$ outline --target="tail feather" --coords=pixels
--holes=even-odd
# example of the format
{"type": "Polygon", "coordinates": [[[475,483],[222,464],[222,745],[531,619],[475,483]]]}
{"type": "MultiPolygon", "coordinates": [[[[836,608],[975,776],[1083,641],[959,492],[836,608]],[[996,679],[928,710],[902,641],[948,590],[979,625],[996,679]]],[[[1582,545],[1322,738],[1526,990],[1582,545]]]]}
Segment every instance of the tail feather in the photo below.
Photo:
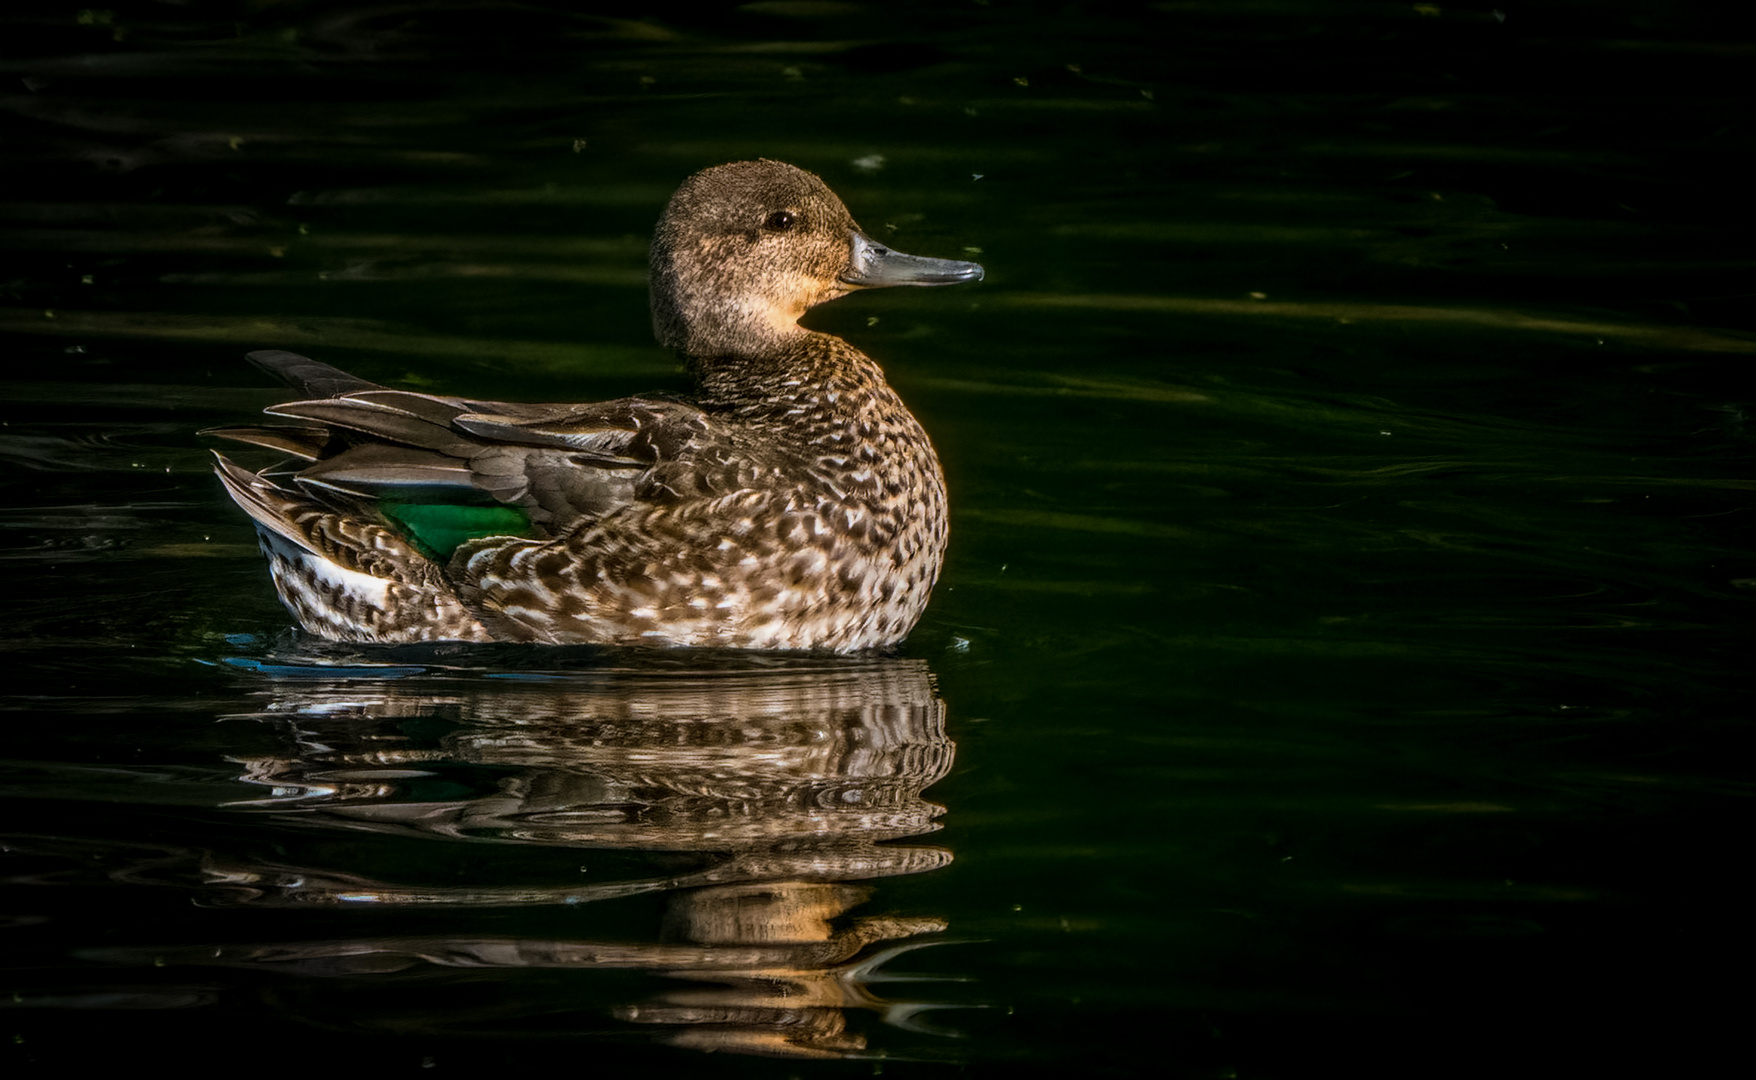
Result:
{"type": "Polygon", "coordinates": [[[302,460],[312,462],[319,460],[331,442],[331,434],[328,428],[304,428],[282,426],[278,427],[228,427],[204,429],[199,434],[286,453],[302,460]]]}
{"type": "Polygon", "coordinates": [[[285,489],[216,453],[216,473],[230,496],[254,520],[280,598],[307,630],[333,640],[367,643],[403,643],[438,640],[486,641],[491,639],[473,614],[464,606],[438,567],[398,534],[382,525],[351,518],[285,489]]]}
{"type": "Polygon", "coordinates": [[[302,537],[292,518],[293,501],[271,482],[237,465],[221,453],[215,451],[216,473],[231,498],[258,526],[313,555],[319,554],[315,548],[302,537]]]}

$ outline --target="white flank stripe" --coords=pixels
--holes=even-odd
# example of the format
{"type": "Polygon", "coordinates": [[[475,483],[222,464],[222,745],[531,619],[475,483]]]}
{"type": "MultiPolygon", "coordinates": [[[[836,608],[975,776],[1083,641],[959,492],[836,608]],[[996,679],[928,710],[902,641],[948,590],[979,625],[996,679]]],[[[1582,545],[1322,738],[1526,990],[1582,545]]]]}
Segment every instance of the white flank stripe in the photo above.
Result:
{"type": "Polygon", "coordinates": [[[386,606],[391,581],[347,569],[288,543],[275,533],[258,529],[280,556],[288,562],[303,566],[310,575],[320,582],[344,593],[359,602],[383,610],[386,606]]]}

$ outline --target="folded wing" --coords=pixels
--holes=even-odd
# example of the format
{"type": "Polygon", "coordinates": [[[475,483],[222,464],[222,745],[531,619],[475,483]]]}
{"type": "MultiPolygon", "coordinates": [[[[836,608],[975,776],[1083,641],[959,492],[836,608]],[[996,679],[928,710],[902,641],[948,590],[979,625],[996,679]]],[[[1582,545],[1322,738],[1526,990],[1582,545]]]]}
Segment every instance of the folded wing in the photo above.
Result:
{"type": "Polygon", "coordinates": [[[389,389],[290,352],[252,353],[249,359],[312,397],[268,408],[267,414],[294,422],[285,426],[214,429],[210,434],[288,454],[289,461],[260,473],[262,480],[336,510],[395,525],[435,556],[443,558],[455,544],[455,536],[440,544],[423,524],[444,516],[439,508],[456,507],[458,520],[476,519],[507,534],[546,538],[566,534],[639,498],[663,497],[663,490],[640,482],[655,467],[677,462],[700,444],[716,441],[713,423],[698,409],[685,403],[643,398],[579,405],[533,405],[479,401],[389,389]],[[487,506],[514,509],[523,516],[523,529],[508,527],[509,519],[472,513],[487,506]]]}

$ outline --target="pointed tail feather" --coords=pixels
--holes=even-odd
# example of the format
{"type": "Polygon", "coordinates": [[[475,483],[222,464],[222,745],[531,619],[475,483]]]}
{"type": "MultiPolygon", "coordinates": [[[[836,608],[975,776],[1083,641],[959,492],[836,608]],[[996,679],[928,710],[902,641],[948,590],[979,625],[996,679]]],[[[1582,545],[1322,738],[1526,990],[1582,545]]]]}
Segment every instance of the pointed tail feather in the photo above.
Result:
{"type": "Polygon", "coordinates": [[[326,428],[278,426],[274,427],[224,427],[204,429],[197,434],[279,451],[306,461],[316,462],[331,441],[331,432],[326,428]]]}
{"type": "Polygon", "coordinates": [[[385,644],[443,640],[484,641],[491,639],[433,563],[393,531],[375,523],[348,518],[283,489],[216,453],[216,472],[231,498],[255,521],[280,599],[308,631],[333,640],[385,644]]]}
{"type": "Polygon", "coordinates": [[[291,517],[294,502],[283,494],[271,483],[235,464],[221,453],[214,451],[217,475],[231,498],[261,527],[315,556],[321,557],[314,547],[301,536],[291,517]]]}
{"type": "Polygon", "coordinates": [[[247,359],[264,371],[277,377],[314,398],[328,398],[356,392],[387,389],[378,384],[358,378],[327,364],[293,353],[281,350],[261,350],[247,354],[247,359]]]}

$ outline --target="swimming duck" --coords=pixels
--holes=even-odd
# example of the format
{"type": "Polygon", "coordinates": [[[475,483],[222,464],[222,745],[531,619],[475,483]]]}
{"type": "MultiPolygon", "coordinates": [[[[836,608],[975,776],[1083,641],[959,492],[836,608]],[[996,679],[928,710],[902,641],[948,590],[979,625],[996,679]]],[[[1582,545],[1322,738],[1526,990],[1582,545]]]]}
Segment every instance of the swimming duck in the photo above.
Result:
{"type": "Polygon", "coordinates": [[[928,437],[872,360],[847,342],[797,325],[808,308],[865,287],[979,282],[979,264],[901,254],[869,238],[819,177],[788,164],[760,159],[697,172],[675,192],[654,231],[649,268],[652,321],[659,342],[681,353],[696,383],[692,398],[638,397],[591,404],[528,404],[483,401],[389,389],[290,352],[256,352],[249,359],[297,388],[304,398],[265,410],[298,425],[221,429],[210,433],[293,455],[284,465],[253,473],[216,453],[218,475],[231,497],[254,520],[278,593],[308,632],[346,642],[497,641],[851,651],[894,645],[914,628],[938,576],[947,542],[947,504],[942,470],[928,437]]]}

